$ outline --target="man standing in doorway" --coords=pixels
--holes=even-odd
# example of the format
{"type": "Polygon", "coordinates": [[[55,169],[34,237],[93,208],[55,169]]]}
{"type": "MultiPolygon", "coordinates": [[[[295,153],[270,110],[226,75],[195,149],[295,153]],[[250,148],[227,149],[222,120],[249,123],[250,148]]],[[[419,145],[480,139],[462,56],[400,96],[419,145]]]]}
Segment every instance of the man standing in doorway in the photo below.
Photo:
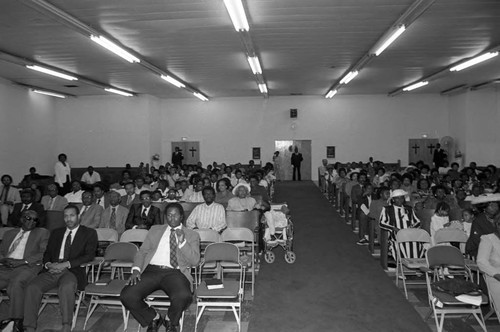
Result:
{"type": "Polygon", "coordinates": [[[445,160],[446,161],[447,160],[447,156],[445,151],[441,148],[441,146],[438,142],[436,145],[436,149],[434,150],[433,157],[433,162],[436,169],[443,166],[445,160]]]}
{"type": "Polygon", "coordinates": [[[301,163],[303,160],[302,154],[298,152],[298,147],[296,146],[295,145],[294,152],[291,157],[291,163],[293,167],[293,181],[297,181],[295,180],[301,181],[301,174],[300,169],[301,163]],[[296,174],[297,172],[297,176],[296,178],[296,174]]]}
{"type": "Polygon", "coordinates": [[[175,166],[180,166],[182,165],[182,161],[184,158],[182,152],[179,147],[175,147],[175,150],[173,154],[172,155],[172,164],[175,166]]]}

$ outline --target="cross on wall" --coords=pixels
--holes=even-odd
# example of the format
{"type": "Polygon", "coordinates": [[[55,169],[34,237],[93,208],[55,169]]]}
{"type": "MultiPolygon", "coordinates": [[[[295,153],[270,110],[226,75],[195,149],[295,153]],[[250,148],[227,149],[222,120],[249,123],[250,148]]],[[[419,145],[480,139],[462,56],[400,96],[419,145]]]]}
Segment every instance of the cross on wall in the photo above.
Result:
{"type": "Polygon", "coordinates": [[[193,147],[190,147],[192,148],[188,150],[191,152],[192,156],[193,157],[194,157],[194,153],[198,150],[193,147]]]}
{"type": "Polygon", "coordinates": [[[417,154],[417,150],[420,149],[419,145],[416,144],[410,148],[414,149],[414,153],[417,154]]]}
{"type": "Polygon", "coordinates": [[[426,147],[429,148],[430,154],[432,154],[434,150],[435,146],[431,143],[431,144],[426,147]]]}

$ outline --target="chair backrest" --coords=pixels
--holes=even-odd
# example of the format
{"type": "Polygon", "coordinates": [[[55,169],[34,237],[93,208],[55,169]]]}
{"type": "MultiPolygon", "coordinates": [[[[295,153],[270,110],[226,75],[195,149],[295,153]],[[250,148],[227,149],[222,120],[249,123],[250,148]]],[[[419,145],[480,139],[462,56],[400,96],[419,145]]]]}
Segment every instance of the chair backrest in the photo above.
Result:
{"type": "Polygon", "coordinates": [[[417,228],[405,228],[407,229],[402,229],[397,232],[396,237],[397,242],[401,243],[406,242],[413,242],[430,243],[430,236],[428,232],[423,229],[417,228]]]}
{"type": "Polygon", "coordinates": [[[99,241],[114,242],[118,242],[118,237],[119,239],[118,233],[115,229],[107,228],[98,228],[96,229],[98,240],[99,241]]]}
{"type": "Polygon", "coordinates": [[[459,229],[448,228],[444,228],[437,231],[434,236],[434,240],[436,244],[442,243],[455,242],[465,243],[467,242],[468,238],[467,234],[463,231],[459,229]]]}
{"type": "Polygon", "coordinates": [[[420,209],[415,211],[416,217],[420,220],[421,224],[421,228],[425,230],[430,233],[430,227],[431,219],[436,210],[432,209],[420,209]]]}
{"type": "Polygon", "coordinates": [[[62,211],[46,211],[46,228],[50,231],[51,231],[58,228],[65,227],[66,225],[64,221],[64,212],[62,211]]]}
{"type": "Polygon", "coordinates": [[[180,203],[184,210],[184,212],[185,212],[191,211],[198,205],[202,203],[188,202],[180,202],[180,203]]]}
{"type": "Polygon", "coordinates": [[[208,245],[205,250],[205,254],[204,259],[205,263],[221,261],[227,262],[238,263],[239,265],[239,249],[236,245],[229,243],[223,242],[218,243],[213,243],[208,245]]]}
{"type": "Polygon", "coordinates": [[[242,211],[244,212],[236,211],[226,211],[226,223],[228,228],[235,228],[242,227],[250,229],[252,232],[259,226],[260,211],[256,210],[250,211],[242,211]]]}
{"type": "Polygon", "coordinates": [[[253,243],[255,238],[253,232],[247,228],[239,227],[237,228],[226,228],[223,232],[221,236],[223,242],[242,241],[248,242],[252,242],[253,243]]]}
{"type": "Polygon", "coordinates": [[[214,243],[221,242],[221,238],[220,235],[217,231],[210,229],[196,229],[195,231],[199,234],[200,238],[200,243],[214,243]]]}
{"type": "Polygon", "coordinates": [[[148,233],[148,230],[142,229],[130,229],[128,230],[127,230],[122,234],[120,238],[120,242],[138,242],[142,243],[145,240],[148,233]]]}
{"type": "Polygon", "coordinates": [[[0,241],[2,240],[5,233],[10,230],[14,229],[14,227],[1,227],[0,230],[0,241]]]}
{"type": "Polygon", "coordinates": [[[107,248],[105,252],[104,259],[106,261],[118,260],[122,261],[133,262],[136,254],[139,249],[135,244],[126,242],[119,242],[110,244],[107,248]]]}
{"type": "Polygon", "coordinates": [[[428,267],[431,268],[442,266],[447,266],[460,267],[465,268],[465,263],[463,255],[460,250],[455,247],[451,246],[444,245],[440,245],[429,248],[426,253],[426,256],[428,267]]]}

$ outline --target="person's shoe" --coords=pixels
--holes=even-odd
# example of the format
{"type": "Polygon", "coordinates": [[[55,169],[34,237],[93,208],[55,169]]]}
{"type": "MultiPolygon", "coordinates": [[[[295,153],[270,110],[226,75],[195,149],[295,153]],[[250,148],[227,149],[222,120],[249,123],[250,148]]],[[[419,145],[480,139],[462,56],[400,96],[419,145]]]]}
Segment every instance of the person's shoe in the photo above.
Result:
{"type": "Polygon", "coordinates": [[[163,317],[160,314],[158,319],[153,319],[153,320],[148,326],[146,331],[149,332],[155,332],[159,331],[159,328],[163,325],[165,321],[163,317]]]}
{"type": "Polygon", "coordinates": [[[365,238],[363,238],[356,243],[358,245],[367,245],[369,244],[369,240],[365,238]]]}
{"type": "Polygon", "coordinates": [[[171,324],[170,320],[166,319],[165,318],[164,323],[166,330],[166,332],[177,332],[178,330],[178,326],[171,324]]]}

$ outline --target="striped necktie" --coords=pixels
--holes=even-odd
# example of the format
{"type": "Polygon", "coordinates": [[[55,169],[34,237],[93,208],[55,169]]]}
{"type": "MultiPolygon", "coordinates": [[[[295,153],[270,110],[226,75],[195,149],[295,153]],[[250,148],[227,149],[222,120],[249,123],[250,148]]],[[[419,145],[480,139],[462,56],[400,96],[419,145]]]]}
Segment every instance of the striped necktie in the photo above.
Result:
{"type": "Polygon", "coordinates": [[[178,267],[177,256],[177,242],[175,234],[175,229],[171,228],[170,231],[171,231],[170,236],[170,264],[174,269],[178,267]]]}
{"type": "Polygon", "coordinates": [[[26,232],[27,231],[22,231],[21,236],[18,237],[11,245],[8,252],[7,257],[11,257],[9,256],[16,250],[23,238],[26,232]]]}

